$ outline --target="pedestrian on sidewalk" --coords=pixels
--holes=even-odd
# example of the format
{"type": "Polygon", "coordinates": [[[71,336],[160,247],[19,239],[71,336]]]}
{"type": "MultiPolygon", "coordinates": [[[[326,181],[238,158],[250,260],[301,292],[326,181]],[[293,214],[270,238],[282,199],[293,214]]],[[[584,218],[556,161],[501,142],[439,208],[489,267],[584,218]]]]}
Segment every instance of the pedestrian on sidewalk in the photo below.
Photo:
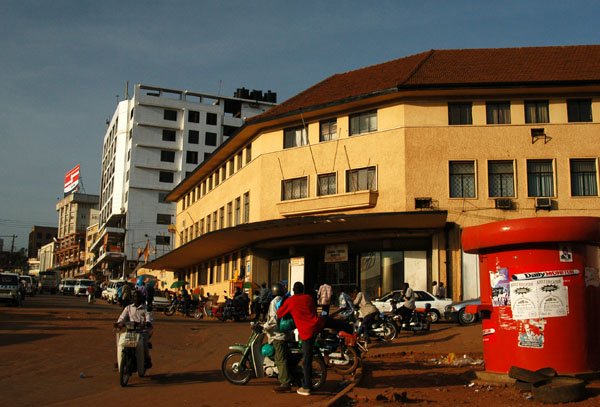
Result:
{"type": "Polygon", "coordinates": [[[328,315],[330,310],[331,299],[333,295],[332,287],[326,283],[325,283],[320,286],[317,294],[318,304],[322,309],[323,315],[328,315]]]}
{"type": "Polygon", "coordinates": [[[445,298],[446,298],[446,288],[443,282],[440,282],[439,285],[439,294],[438,298],[442,299],[445,298]]]}

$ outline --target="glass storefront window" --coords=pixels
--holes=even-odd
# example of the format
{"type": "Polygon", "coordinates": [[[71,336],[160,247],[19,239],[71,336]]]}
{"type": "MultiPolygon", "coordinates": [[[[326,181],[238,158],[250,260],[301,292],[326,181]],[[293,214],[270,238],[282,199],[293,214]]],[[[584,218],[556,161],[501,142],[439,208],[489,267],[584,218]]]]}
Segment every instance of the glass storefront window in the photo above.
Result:
{"type": "MultiPolygon", "coordinates": [[[[269,285],[272,285],[278,282],[283,282],[288,285],[289,275],[289,268],[290,262],[289,257],[285,259],[271,260],[270,265],[269,281],[269,285]]],[[[290,291],[291,291],[290,287],[285,287],[290,291]]]]}
{"type": "Polygon", "coordinates": [[[360,258],[360,290],[366,293],[372,299],[377,298],[395,289],[401,289],[404,281],[404,264],[402,251],[387,251],[385,252],[371,252],[361,253],[360,258]]]}

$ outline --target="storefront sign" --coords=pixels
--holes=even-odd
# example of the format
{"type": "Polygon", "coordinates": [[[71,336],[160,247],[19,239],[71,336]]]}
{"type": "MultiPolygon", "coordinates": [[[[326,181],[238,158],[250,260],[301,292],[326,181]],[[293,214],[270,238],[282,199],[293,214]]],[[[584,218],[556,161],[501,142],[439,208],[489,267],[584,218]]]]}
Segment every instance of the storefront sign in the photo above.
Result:
{"type": "Polygon", "coordinates": [[[517,274],[512,274],[512,280],[516,281],[540,279],[544,278],[559,277],[574,275],[578,275],[580,270],[574,269],[572,270],[561,270],[543,271],[527,273],[517,274]]]}
{"type": "Polygon", "coordinates": [[[337,245],[329,245],[325,246],[325,253],[324,260],[326,263],[339,262],[344,262],[348,261],[348,244],[339,244],[337,245]]]}

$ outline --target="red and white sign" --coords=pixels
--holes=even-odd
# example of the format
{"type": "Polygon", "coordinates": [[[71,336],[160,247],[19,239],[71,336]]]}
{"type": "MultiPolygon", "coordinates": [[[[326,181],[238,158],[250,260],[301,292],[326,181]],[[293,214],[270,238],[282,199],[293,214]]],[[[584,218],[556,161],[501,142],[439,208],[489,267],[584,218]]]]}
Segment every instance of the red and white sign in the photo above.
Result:
{"type": "Polygon", "coordinates": [[[67,193],[71,191],[77,187],[79,182],[80,170],[80,165],[78,165],[70,171],[65,175],[64,189],[64,193],[67,193]]]}

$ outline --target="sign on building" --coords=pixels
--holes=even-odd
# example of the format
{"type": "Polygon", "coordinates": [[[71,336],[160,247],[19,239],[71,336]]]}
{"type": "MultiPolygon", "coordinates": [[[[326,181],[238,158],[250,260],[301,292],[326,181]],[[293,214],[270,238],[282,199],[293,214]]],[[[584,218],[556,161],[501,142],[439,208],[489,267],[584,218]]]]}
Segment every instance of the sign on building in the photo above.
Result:
{"type": "Polygon", "coordinates": [[[77,187],[79,183],[80,169],[80,165],[77,165],[77,166],[68,172],[65,176],[64,188],[64,192],[65,194],[70,192],[77,188],[77,187]]]}

